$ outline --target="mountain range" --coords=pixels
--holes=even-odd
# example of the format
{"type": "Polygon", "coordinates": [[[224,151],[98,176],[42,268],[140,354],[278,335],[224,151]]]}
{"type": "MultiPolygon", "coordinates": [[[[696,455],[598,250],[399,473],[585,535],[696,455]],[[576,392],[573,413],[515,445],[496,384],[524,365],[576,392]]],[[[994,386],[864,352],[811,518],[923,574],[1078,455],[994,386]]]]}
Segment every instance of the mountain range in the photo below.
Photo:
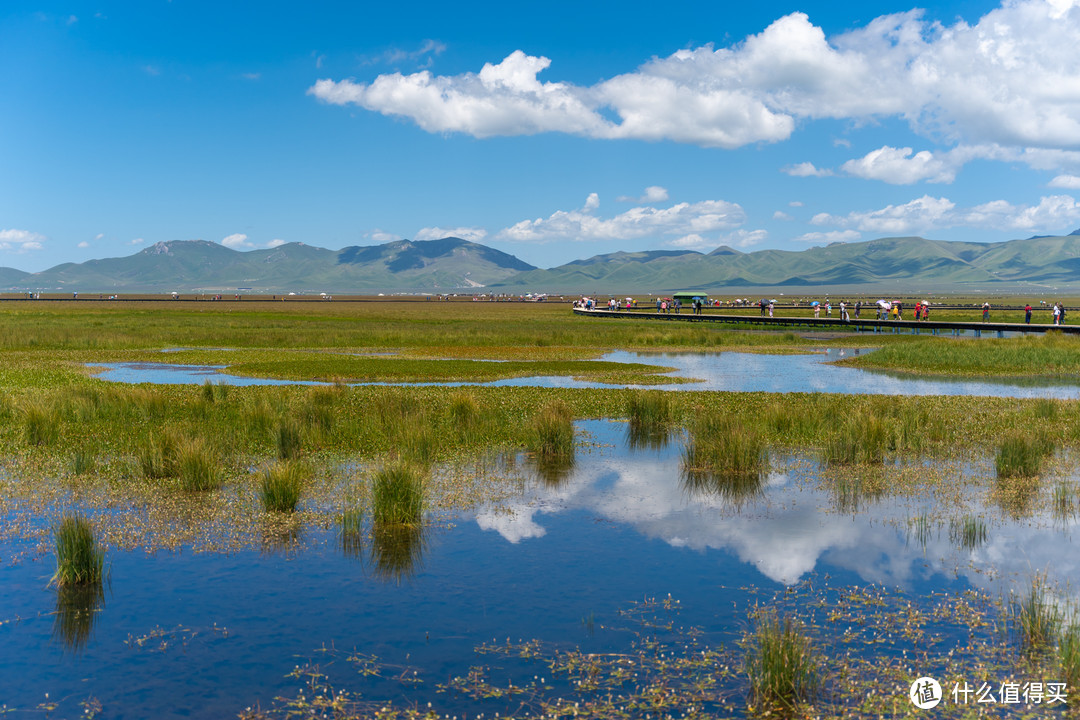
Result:
{"type": "Polygon", "coordinates": [[[294,242],[271,249],[240,251],[202,240],[160,242],[131,256],[62,264],[36,274],[0,267],[0,291],[144,293],[179,292],[371,293],[380,292],[522,292],[577,293],[668,292],[690,288],[716,291],[771,287],[808,288],[814,287],[940,289],[1035,286],[1058,287],[1080,284],[1080,230],[1066,236],[1042,236],[996,243],[940,241],[916,237],[894,237],[854,243],[839,243],[798,251],[766,250],[743,252],[724,246],[706,254],[688,250],[623,252],[601,255],[542,270],[489,246],[452,237],[427,241],[401,240],[380,245],[349,247],[336,251],[294,242]]]}

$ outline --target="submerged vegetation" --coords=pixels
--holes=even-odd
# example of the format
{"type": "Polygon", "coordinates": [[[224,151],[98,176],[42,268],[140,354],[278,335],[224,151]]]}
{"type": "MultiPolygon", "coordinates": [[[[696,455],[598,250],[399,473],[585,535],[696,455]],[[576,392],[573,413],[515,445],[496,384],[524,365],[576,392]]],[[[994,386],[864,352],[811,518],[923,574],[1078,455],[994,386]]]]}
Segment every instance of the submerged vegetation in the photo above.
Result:
{"type": "Polygon", "coordinates": [[[745,669],[750,687],[750,708],[752,712],[790,714],[799,706],[811,702],[819,691],[821,683],[819,666],[822,662],[815,654],[811,642],[790,617],[779,618],[774,614],[765,612],[759,615],[752,633],[746,641],[745,669]]]}

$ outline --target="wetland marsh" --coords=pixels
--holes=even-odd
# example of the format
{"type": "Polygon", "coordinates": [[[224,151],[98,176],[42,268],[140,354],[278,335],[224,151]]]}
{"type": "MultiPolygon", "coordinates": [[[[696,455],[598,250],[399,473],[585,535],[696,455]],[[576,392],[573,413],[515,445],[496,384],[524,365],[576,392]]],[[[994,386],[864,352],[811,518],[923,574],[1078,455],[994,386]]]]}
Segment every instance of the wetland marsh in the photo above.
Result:
{"type": "MultiPolygon", "coordinates": [[[[819,389],[812,379],[833,370],[820,362],[875,346],[946,357],[956,353],[1035,351],[1047,381],[1067,387],[1078,344],[1068,338],[961,341],[942,338],[816,338],[702,327],[634,327],[626,322],[576,318],[560,306],[409,303],[293,307],[286,303],[194,306],[90,303],[73,308],[0,305],[0,517],[1,707],[16,717],[518,717],[915,716],[908,690],[918,676],[936,676],[947,693],[958,683],[1026,686],[1025,701],[977,705],[990,715],[1068,713],[1073,698],[1032,703],[1033,691],[1080,681],[1074,646],[1080,402],[1047,397],[1036,376],[1026,398],[909,393],[865,395],[819,389]],[[160,362],[172,363],[243,368],[246,376],[326,382],[322,385],[121,384],[95,378],[86,363],[160,362]],[[92,583],[54,583],[56,525],[70,512],[86,519],[104,556],[102,577],[92,583]],[[764,364],[760,374],[789,384],[736,390],[721,383],[684,382],[667,390],[628,387],[704,377],[709,362],[745,377],[764,352],[814,364],[805,376],[764,364]],[[792,696],[768,681],[770,642],[805,655],[805,672],[792,696]],[[493,385],[492,378],[548,374],[603,381],[584,388],[493,385]],[[411,382],[448,359],[441,379],[466,387],[349,385],[351,381],[411,382]],[[1014,473],[1006,439],[1036,439],[1014,473]]],[[[961,718],[977,709],[947,696],[936,712],[961,718]]]]}

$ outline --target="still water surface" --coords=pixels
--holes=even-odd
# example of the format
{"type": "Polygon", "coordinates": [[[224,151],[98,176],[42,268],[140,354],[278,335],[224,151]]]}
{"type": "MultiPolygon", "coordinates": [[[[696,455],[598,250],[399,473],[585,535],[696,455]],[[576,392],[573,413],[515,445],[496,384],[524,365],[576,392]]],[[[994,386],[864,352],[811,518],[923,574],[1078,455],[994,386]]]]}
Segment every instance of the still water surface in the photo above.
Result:
{"type": "Polygon", "coordinates": [[[814,463],[782,460],[757,495],[739,500],[689,485],[680,477],[678,444],[659,449],[629,449],[623,422],[579,422],[578,435],[589,440],[564,482],[552,483],[526,477],[515,499],[465,514],[430,530],[393,572],[380,571],[370,536],[359,553],[341,546],[336,531],[304,528],[292,549],[256,548],[224,553],[109,551],[111,575],[98,610],[80,620],[56,615],[58,592],[47,586],[54,559],[45,547],[16,562],[6,562],[27,542],[13,537],[0,545],[0,703],[26,710],[48,701],[61,703],[60,718],[81,714],[79,703],[93,697],[114,718],[230,717],[256,702],[266,708],[277,694],[295,694],[304,683],[286,674],[309,659],[325,663],[336,684],[379,702],[435,707],[460,716],[514,708],[435,689],[477,663],[492,663],[492,681],[526,683],[545,668],[518,658],[477,658],[477,643],[536,638],[566,649],[621,653],[629,640],[617,611],[640,599],[673,597],[681,601],[680,623],[703,627],[712,641],[731,643],[746,626],[746,605],[801,582],[824,579],[835,586],[881,584],[920,601],[932,594],[976,588],[999,594],[1029,582],[1034,569],[1048,568],[1052,583],[1080,576],[1080,559],[1073,537],[1074,522],[1040,515],[1012,521],[973,491],[964,511],[986,517],[987,538],[968,548],[949,534],[949,519],[926,497],[885,497],[844,504],[820,484],[814,463]],[[367,677],[322,647],[373,655],[397,668],[367,677]],[[414,672],[419,683],[403,682],[401,675],[414,672]]]}
{"type": "MultiPolygon", "coordinates": [[[[649,386],[664,390],[681,391],[711,390],[741,392],[801,392],[886,395],[942,395],[1074,399],[1080,398],[1080,379],[1072,384],[1056,380],[1024,379],[950,379],[862,369],[833,364],[832,362],[859,355],[860,350],[833,350],[803,355],[776,355],[732,352],[712,353],[641,353],[618,351],[605,354],[600,360],[613,362],[650,364],[676,368],[670,376],[693,379],[699,382],[649,386]]],[[[172,365],[165,363],[96,363],[89,366],[102,369],[96,376],[102,380],[129,383],[200,384],[207,382],[242,385],[320,384],[308,382],[241,377],[222,372],[227,366],[172,365]]],[[[410,385],[459,386],[473,384],[488,386],[529,386],[571,388],[631,387],[592,382],[571,377],[538,376],[507,379],[484,383],[406,383],[410,385]]]]}

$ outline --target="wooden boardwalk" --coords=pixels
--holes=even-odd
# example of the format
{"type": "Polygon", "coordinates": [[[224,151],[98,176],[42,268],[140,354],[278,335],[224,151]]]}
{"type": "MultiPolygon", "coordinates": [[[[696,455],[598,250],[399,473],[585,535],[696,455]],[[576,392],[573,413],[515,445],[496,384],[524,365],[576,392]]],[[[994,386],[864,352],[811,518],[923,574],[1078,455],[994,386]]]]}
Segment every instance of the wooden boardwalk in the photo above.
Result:
{"type": "Polygon", "coordinates": [[[857,332],[928,334],[934,335],[949,334],[958,336],[968,331],[978,338],[988,332],[1002,338],[1007,333],[1044,333],[1050,331],[1058,331],[1068,334],[1080,334],[1080,325],[1068,325],[978,322],[949,322],[902,320],[853,319],[846,321],[836,318],[818,318],[777,316],[773,317],[745,314],[723,314],[706,309],[698,316],[688,307],[682,313],[633,310],[580,309],[574,308],[573,313],[583,316],[636,320],[679,322],[735,324],[779,328],[797,327],[819,330],[853,330],[857,332]]]}

